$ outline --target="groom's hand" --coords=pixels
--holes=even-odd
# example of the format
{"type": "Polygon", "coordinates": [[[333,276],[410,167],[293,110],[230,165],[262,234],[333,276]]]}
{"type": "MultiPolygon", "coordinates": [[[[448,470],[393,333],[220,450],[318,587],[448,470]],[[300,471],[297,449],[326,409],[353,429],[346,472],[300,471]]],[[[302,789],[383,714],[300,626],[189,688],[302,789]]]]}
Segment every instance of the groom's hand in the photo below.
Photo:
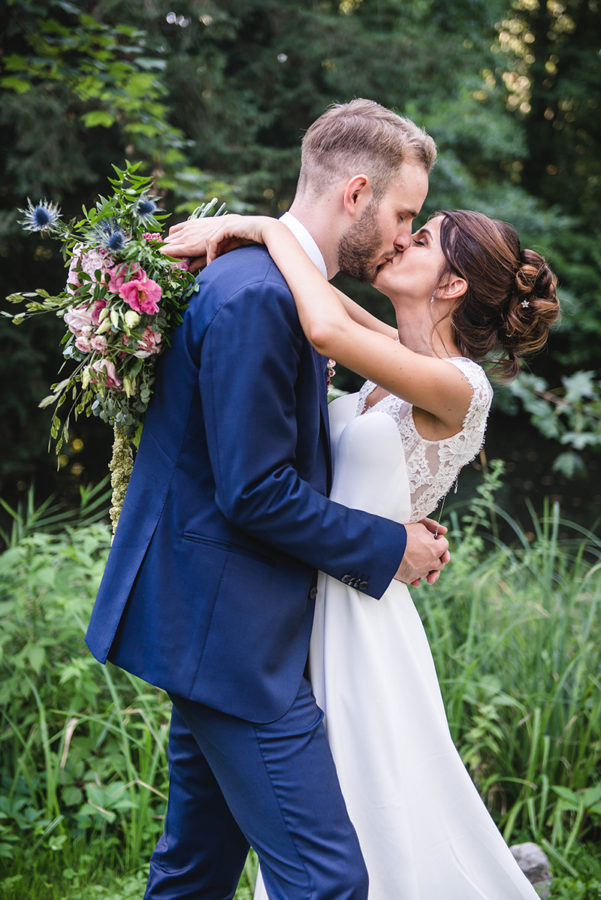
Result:
{"type": "Polygon", "coordinates": [[[430,519],[425,519],[421,522],[406,525],[407,537],[407,543],[404,557],[394,578],[408,584],[417,585],[424,578],[428,584],[433,584],[438,580],[441,570],[450,559],[448,542],[443,535],[447,532],[447,528],[430,519]]]}

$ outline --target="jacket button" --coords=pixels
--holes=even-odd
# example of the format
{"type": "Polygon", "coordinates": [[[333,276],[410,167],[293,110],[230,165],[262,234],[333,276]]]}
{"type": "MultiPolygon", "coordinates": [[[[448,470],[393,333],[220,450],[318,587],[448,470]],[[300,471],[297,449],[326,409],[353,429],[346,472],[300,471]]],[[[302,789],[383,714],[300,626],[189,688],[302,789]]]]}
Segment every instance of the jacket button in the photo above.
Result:
{"type": "Polygon", "coordinates": [[[309,599],[314,600],[316,597],[317,593],[317,589],[315,586],[310,589],[309,594],[309,599]]]}
{"type": "Polygon", "coordinates": [[[368,587],[368,581],[364,580],[360,580],[357,586],[361,590],[366,590],[368,587]]]}

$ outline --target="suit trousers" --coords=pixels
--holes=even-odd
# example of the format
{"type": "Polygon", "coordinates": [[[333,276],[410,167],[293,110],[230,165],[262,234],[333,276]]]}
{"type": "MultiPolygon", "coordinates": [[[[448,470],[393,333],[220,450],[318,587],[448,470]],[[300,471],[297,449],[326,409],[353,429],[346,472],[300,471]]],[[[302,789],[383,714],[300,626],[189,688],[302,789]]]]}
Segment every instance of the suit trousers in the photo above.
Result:
{"type": "Polygon", "coordinates": [[[324,730],[323,714],[317,706],[308,681],[304,678],[292,707],[277,721],[262,724],[248,722],[174,695],[168,753],[170,788],[164,831],[152,856],[145,900],[228,900],[233,899],[250,845],[257,851],[269,897],[278,900],[367,900],[368,878],[355,831],[348,816],[324,730]]]}

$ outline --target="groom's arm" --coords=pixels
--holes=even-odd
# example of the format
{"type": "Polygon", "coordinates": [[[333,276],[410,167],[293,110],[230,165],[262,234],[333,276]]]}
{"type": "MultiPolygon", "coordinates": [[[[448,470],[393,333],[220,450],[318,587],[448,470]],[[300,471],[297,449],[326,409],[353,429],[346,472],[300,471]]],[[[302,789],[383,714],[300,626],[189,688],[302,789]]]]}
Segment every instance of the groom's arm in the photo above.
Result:
{"type": "MultiPolygon", "coordinates": [[[[200,387],[212,466],[216,484],[216,502],[225,517],[242,530],[313,567],[353,584],[373,596],[381,596],[395,575],[403,557],[407,534],[403,525],[357,510],[351,510],[326,498],[298,476],[294,463],[297,445],[296,385],[302,356],[307,350],[292,299],[285,286],[275,280],[247,286],[222,304],[202,341],[200,387]]],[[[316,407],[310,414],[319,415],[316,397],[316,407]]]]}

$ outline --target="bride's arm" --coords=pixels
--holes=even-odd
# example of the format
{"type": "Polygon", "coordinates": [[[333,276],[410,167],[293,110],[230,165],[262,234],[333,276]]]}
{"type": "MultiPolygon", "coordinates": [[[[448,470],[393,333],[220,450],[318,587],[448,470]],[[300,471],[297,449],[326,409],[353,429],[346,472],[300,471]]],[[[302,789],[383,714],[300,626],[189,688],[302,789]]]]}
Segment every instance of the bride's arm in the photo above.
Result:
{"type": "Polygon", "coordinates": [[[451,429],[460,430],[472,396],[472,389],[460,371],[443,360],[418,354],[390,339],[389,334],[373,330],[353,318],[339,298],[339,293],[319,272],[288,228],[278,220],[266,217],[219,216],[206,240],[207,263],[219,255],[224,247],[231,250],[232,242],[249,242],[264,243],[287,282],[296,302],[300,321],[308,340],[320,354],[334,358],[343,365],[432,415],[451,429]]]}
{"type": "Polygon", "coordinates": [[[397,329],[389,325],[370,313],[357,303],[341,291],[332,286],[338,298],[343,305],[349,316],[357,323],[363,326],[386,336],[391,339],[396,340],[398,337],[397,329]]]}
{"type": "MultiPolygon", "coordinates": [[[[207,242],[219,225],[231,217],[225,216],[217,219],[212,218],[190,219],[170,227],[163,251],[174,258],[187,257],[191,259],[190,271],[196,271],[206,264],[207,242]]],[[[357,323],[394,339],[398,337],[396,328],[390,326],[370,313],[341,291],[334,288],[339,299],[350,316],[357,323]]],[[[249,242],[241,236],[230,235],[227,239],[223,238],[219,247],[219,255],[249,242]]]]}

